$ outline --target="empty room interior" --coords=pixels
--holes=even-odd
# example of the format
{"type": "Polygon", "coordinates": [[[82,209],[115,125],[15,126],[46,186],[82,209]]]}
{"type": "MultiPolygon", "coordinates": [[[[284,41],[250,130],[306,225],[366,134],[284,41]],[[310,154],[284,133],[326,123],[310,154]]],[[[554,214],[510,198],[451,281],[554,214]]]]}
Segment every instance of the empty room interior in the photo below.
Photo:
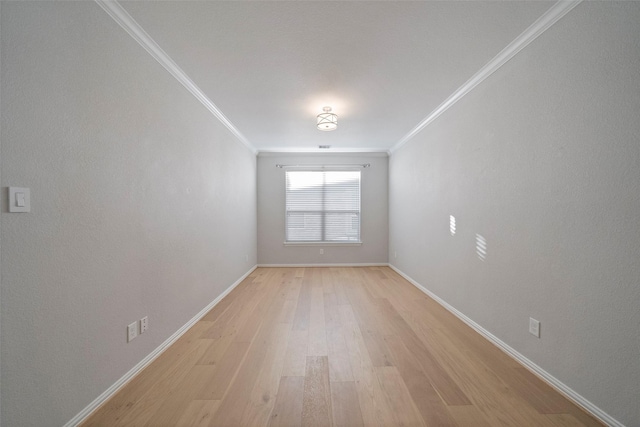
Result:
{"type": "Polygon", "coordinates": [[[591,426],[640,427],[640,1],[5,1],[0,3],[0,178],[3,196],[0,223],[0,423],[3,427],[100,426],[591,426]]]}

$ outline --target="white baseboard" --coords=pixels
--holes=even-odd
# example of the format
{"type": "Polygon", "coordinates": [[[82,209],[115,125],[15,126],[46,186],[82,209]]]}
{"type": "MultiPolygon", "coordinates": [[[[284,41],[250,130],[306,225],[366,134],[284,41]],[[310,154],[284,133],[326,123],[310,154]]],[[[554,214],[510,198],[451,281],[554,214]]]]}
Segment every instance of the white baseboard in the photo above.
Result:
{"type": "Polygon", "coordinates": [[[291,268],[314,267],[380,267],[382,266],[387,267],[390,265],[387,263],[318,263],[316,264],[258,264],[257,267],[266,268],[291,268]]]}
{"type": "Polygon", "coordinates": [[[236,287],[258,267],[254,266],[203,309],[154,350],[111,386],[80,412],[63,426],[66,427],[73,427],[77,426],[84,421],[98,408],[118,391],[136,375],[140,372],[158,357],[195,324],[236,287]]]}
{"type": "Polygon", "coordinates": [[[389,267],[434,300],[504,352],[563,395],[608,426],[615,427],[625,427],[624,425],[605,412],[530,360],[458,310],[430,291],[393,265],[389,264],[389,267]]]}

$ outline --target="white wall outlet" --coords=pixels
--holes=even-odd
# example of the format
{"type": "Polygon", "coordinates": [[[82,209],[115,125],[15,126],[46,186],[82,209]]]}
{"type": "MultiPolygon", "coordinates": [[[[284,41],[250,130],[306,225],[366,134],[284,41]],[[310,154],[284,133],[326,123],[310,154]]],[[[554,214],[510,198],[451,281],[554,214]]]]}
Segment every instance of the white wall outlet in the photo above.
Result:
{"type": "Polygon", "coordinates": [[[394,251],[394,258],[397,259],[397,251],[394,251]]]}
{"type": "Polygon", "coordinates": [[[530,333],[538,338],[540,338],[540,322],[535,319],[531,318],[530,317],[529,326],[529,331],[530,333]]]}
{"type": "Polygon", "coordinates": [[[138,322],[134,322],[130,324],[129,324],[127,328],[127,342],[130,342],[137,337],[138,333],[138,322]]]}
{"type": "Polygon", "coordinates": [[[249,257],[247,253],[245,256],[245,262],[248,262],[249,261],[249,257]]]}
{"type": "Polygon", "coordinates": [[[321,248],[320,251],[320,255],[323,255],[324,253],[324,249],[321,248]]]}
{"type": "Polygon", "coordinates": [[[149,326],[148,316],[144,316],[140,321],[140,334],[146,332],[149,326]]]}

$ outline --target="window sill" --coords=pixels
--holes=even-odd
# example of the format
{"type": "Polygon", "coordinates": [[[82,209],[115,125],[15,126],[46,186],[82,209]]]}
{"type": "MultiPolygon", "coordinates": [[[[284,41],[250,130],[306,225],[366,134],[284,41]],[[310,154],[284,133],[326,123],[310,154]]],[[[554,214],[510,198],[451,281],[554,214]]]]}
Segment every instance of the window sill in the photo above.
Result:
{"type": "Polygon", "coordinates": [[[338,242],[284,242],[283,245],[286,246],[342,246],[361,246],[363,242],[346,242],[342,243],[338,242]]]}

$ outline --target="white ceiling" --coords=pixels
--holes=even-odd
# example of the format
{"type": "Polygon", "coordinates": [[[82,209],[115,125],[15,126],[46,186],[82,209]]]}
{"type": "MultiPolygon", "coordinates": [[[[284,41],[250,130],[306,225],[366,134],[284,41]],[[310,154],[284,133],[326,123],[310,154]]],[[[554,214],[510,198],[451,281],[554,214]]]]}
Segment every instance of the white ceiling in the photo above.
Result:
{"type": "Polygon", "coordinates": [[[331,151],[388,151],[456,90],[554,4],[544,1],[370,1],[162,1],[120,2],[124,8],[218,108],[258,151],[317,151],[317,145],[332,145],[331,151]],[[339,117],[337,131],[322,132],[315,129],[315,116],[328,104],[339,117]]]}

